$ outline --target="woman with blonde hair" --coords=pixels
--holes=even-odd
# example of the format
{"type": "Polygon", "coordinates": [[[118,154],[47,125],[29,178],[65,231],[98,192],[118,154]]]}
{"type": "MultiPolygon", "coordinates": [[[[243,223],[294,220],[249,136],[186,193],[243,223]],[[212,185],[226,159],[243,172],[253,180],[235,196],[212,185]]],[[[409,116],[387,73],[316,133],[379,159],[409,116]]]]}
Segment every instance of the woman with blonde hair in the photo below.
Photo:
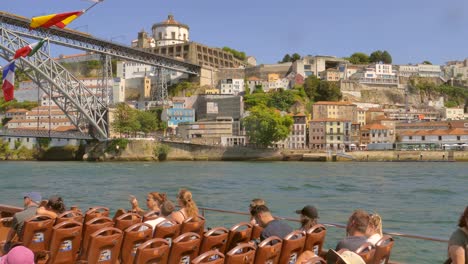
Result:
{"type": "Polygon", "coordinates": [[[192,193],[186,189],[180,189],[177,198],[178,203],[181,208],[180,210],[172,213],[171,215],[171,219],[177,223],[181,223],[185,220],[193,216],[194,220],[198,220],[198,208],[195,202],[192,197],[192,193]]]}
{"type": "Polygon", "coordinates": [[[253,215],[253,209],[258,206],[262,205],[266,205],[266,203],[263,199],[257,198],[253,199],[252,199],[249,205],[249,211],[251,216],[250,221],[251,224],[255,225],[259,224],[256,221],[254,216],[253,215]]]}
{"type": "MultiPolygon", "coordinates": [[[[152,192],[147,194],[146,201],[146,205],[148,209],[148,211],[153,211],[160,212],[160,208],[163,203],[168,200],[166,195],[165,193],[153,192],[152,192]]],[[[131,211],[139,214],[142,215],[146,213],[144,209],[140,208],[137,200],[135,196],[130,196],[130,202],[132,206],[132,207],[131,211]]]]}
{"type": "Polygon", "coordinates": [[[370,215],[370,216],[367,233],[368,238],[367,241],[372,244],[374,245],[381,239],[383,235],[382,228],[382,220],[381,216],[375,213],[370,215]]]}

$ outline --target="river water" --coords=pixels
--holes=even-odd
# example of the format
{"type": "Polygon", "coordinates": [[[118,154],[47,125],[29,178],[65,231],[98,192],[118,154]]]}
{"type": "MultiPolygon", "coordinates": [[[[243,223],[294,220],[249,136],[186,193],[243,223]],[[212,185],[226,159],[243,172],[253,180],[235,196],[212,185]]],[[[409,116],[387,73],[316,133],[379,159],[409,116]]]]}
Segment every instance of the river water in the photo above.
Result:
{"type": "MultiPolygon", "coordinates": [[[[293,162],[168,162],[156,163],[150,162],[106,163],[71,162],[0,162],[0,203],[21,206],[23,192],[33,190],[41,191],[44,197],[54,194],[61,195],[68,206],[77,205],[83,209],[99,205],[110,207],[113,212],[118,208],[128,208],[128,194],[135,194],[144,208],[146,193],[152,191],[164,191],[174,200],[179,188],[186,187],[192,191],[194,199],[200,206],[231,210],[246,211],[250,200],[259,197],[265,199],[274,214],[289,217],[297,217],[293,211],[311,203],[318,208],[321,222],[345,223],[352,211],[358,207],[382,215],[384,230],[422,235],[447,239],[456,227],[457,220],[464,207],[468,205],[468,163],[319,163],[293,162]]],[[[441,263],[446,257],[447,244],[443,243],[396,237],[391,259],[402,263],[441,263]]],[[[229,227],[248,217],[210,212],[206,214],[209,227],[222,226],[229,227]]],[[[325,247],[333,247],[345,234],[344,229],[329,227],[325,247]]],[[[291,226],[296,227],[298,223],[290,222],[291,226]]]]}

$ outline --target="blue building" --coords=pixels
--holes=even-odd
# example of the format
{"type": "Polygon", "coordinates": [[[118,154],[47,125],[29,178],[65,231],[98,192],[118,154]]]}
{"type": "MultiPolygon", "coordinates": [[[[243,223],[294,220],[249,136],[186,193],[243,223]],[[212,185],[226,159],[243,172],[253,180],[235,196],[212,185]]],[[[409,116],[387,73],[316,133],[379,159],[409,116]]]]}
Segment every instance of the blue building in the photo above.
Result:
{"type": "Polygon", "coordinates": [[[195,122],[195,110],[190,108],[185,108],[185,101],[183,100],[175,100],[174,99],[172,108],[166,109],[164,111],[162,115],[163,120],[168,122],[168,127],[173,129],[177,128],[179,123],[188,122],[195,122]]]}

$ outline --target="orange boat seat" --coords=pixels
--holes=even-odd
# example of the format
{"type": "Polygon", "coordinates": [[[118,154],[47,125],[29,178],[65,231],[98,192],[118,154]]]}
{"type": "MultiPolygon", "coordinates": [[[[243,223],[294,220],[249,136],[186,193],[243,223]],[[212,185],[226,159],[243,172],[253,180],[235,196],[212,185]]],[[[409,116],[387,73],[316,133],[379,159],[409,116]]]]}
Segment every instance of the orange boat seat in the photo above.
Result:
{"type": "Polygon", "coordinates": [[[191,261],[197,257],[199,250],[201,241],[200,237],[197,233],[189,232],[181,235],[174,239],[171,248],[169,256],[169,264],[174,264],[185,263],[189,264],[191,261]]]}
{"type": "Polygon", "coordinates": [[[11,229],[13,217],[3,217],[5,218],[0,218],[0,241],[5,241],[8,235],[10,229],[11,229]]]}
{"type": "Polygon", "coordinates": [[[72,220],[68,220],[60,223],[53,226],[52,235],[50,243],[50,253],[48,263],[59,264],[75,263],[81,245],[82,229],[82,223],[72,220]]]}
{"type": "Polygon", "coordinates": [[[84,223],[86,223],[92,219],[98,217],[102,216],[109,217],[109,208],[105,207],[92,207],[86,211],[85,216],[84,223]]]}
{"type": "Polygon", "coordinates": [[[24,224],[22,237],[20,237],[20,241],[22,241],[24,246],[29,248],[35,253],[46,250],[47,252],[49,249],[50,241],[52,233],[52,228],[54,224],[55,220],[48,216],[42,215],[36,215],[25,221],[24,224]]]}
{"type": "Polygon", "coordinates": [[[198,216],[197,218],[193,218],[193,217],[188,218],[182,223],[181,230],[181,234],[189,232],[193,232],[199,234],[202,238],[204,231],[205,223],[206,219],[202,216],[198,216]]]}
{"type": "Polygon", "coordinates": [[[255,258],[255,264],[266,264],[264,263],[273,264],[278,264],[279,262],[282,246],[282,239],[276,236],[271,236],[266,239],[259,244],[256,251],[255,258]]]}
{"type": "Polygon", "coordinates": [[[152,210],[154,211],[150,211],[144,214],[142,221],[143,222],[150,221],[148,220],[153,220],[159,217],[161,212],[157,211],[152,210]]]}
{"type": "Polygon", "coordinates": [[[58,215],[55,223],[56,225],[63,222],[72,220],[80,223],[84,223],[83,222],[84,217],[81,211],[75,211],[69,210],[71,211],[66,211],[58,215]]]}
{"type": "Polygon", "coordinates": [[[94,218],[93,219],[85,223],[83,227],[82,238],[82,249],[80,253],[81,257],[80,259],[86,258],[88,246],[90,240],[91,234],[103,228],[107,227],[111,227],[115,224],[114,223],[109,217],[102,216],[94,218]]]}
{"type": "Polygon", "coordinates": [[[226,251],[227,252],[228,252],[239,244],[244,243],[250,241],[250,239],[252,231],[252,224],[251,224],[247,222],[242,222],[237,224],[230,228],[227,242],[226,251]]]}
{"type": "Polygon", "coordinates": [[[118,263],[119,257],[123,236],[122,230],[112,227],[105,227],[91,234],[89,243],[87,251],[87,255],[84,260],[89,264],[96,264],[109,263],[114,264],[118,263]]]}
{"type": "Polygon", "coordinates": [[[121,264],[133,264],[137,249],[142,243],[152,238],[152,228],[149,224],[141,223],[137,223],[127,228],[124,232],[124,234],[121,251],[121,264]]]}
{"type": "Polygon", "coordinates": [[[263,228],[261,226],[257,225],[253,225],[252,233],[251,236],[250,240],[253,240],[260,239],[261,234],[263,230],[263,228]]]}
{"type": "Polygon", "coordinates": [[[279,263],[284,264],[295,264],[298,257],[302,252],[305,244],[306,236],[304,231],[295,230],[290,233],[284,237],[282,246],[280,259],[279,263]]]}
{"type": "Polygon", "coordinates": [[[311,228],[306,231],[306,236],[305,245],[303,251],[309,250],[312,251],[315,255],[319,256],[322,254],[322,250],[326,235],[327,231],[326,227],[322,224],[318,224],[311,227],[311,228]]]}
{"type": "Polygon", "coordinates": [[[219,252],[225,252],[229,230],[223,227],[217,227],[210,230],[203,235],[203,238],[201,244],[199,253],[200,255],[208,251],[217,250],[219,250],[219,252]]]}
{"type": "Polygon", "coordinates": [[[114,222],[115,223],[114,227],[119,229],[123,231],[127,229],[129,227],[135,224],[140,223],[141,223],[142,217],[139,215],[135,213],[126,213],[116,218],[114,222]]]}
{"type": "Polygon", "coordinates": [[[179,236],[181,228],[181,224],[176,224],[172,222],[169,220],[164,220],[157,225],[153,233],[153,238],[161,238],[166,239],[169,243],[170,247],[172,243],[172,242],[175,238],[179,236]]]}
{"type": "Polygon", "coordinates": [[[217,250],[210,250],[200,255],[193,260],[192,260],[191,264],[224,264],[225,258],[224,254],[221,253],[217,250]]]}
{"type": "Polygon", "coordinates": [[[372,263],[377,264],[387,264],[389,260],[391,251],[393,247],[394,243],[394,239],[390,236],[389,235],[385,235],[376,243],[375,248],[375,252],[372,263]]]}
{"type": "Polygon", "coordinates": [[[248,243],[243,243],[235,247],[226,254],[226,257],[225,264],[254,264],[255,254],[256,250],[254,246],[253,246],[248,243]]]}
{"type": "Polygon", "coordinates": [[[134,264],[151,264],[155,263],[162,264],[166,264],[168,263],[170,248],[169,242],[167,240],[160,238],[154,238],[147,241],[140,245],[137,249],[136,255],[135,257],[134,264]]]}

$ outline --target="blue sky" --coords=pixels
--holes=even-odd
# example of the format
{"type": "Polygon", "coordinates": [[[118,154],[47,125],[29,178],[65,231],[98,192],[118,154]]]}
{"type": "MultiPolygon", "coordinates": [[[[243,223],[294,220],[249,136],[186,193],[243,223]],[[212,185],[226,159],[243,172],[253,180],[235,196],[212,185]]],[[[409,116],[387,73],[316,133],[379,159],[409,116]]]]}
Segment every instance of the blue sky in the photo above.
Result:
{"type": "MultiPolygon", "coordinates": [[[[300,0],[281,1],[273,0],[239,0],[233,1],[209,0],[106,0],[89,12],[73,22],[69,27],[84,31],[99,37],[127,44],[137,37],[137,32],[143,29],[150,32],[152,24],[166,19],[169,13],[173,14],[178,21],[190,25],[190,39],[214,47],[228,46],[256,57],[259,63],[276,63],[287,53],[297,52],[302,55],[331,55],[340,57],[347,56],[357,51],[369,53],[377,49],[389,51],[395,64],[417,63],[427,60],[441,65],[450,60],[461,60],[468,57],[468,0],[398,0],[386,1],[364,0],[338,0],[332,1],[300,0]]],[[[28,17],[53,13],[80,10],[92,4],[83,0],[3,0],[1,10],[28,17]]],[[[74,52],[58,48],[59,52],[74,52]]]]}

